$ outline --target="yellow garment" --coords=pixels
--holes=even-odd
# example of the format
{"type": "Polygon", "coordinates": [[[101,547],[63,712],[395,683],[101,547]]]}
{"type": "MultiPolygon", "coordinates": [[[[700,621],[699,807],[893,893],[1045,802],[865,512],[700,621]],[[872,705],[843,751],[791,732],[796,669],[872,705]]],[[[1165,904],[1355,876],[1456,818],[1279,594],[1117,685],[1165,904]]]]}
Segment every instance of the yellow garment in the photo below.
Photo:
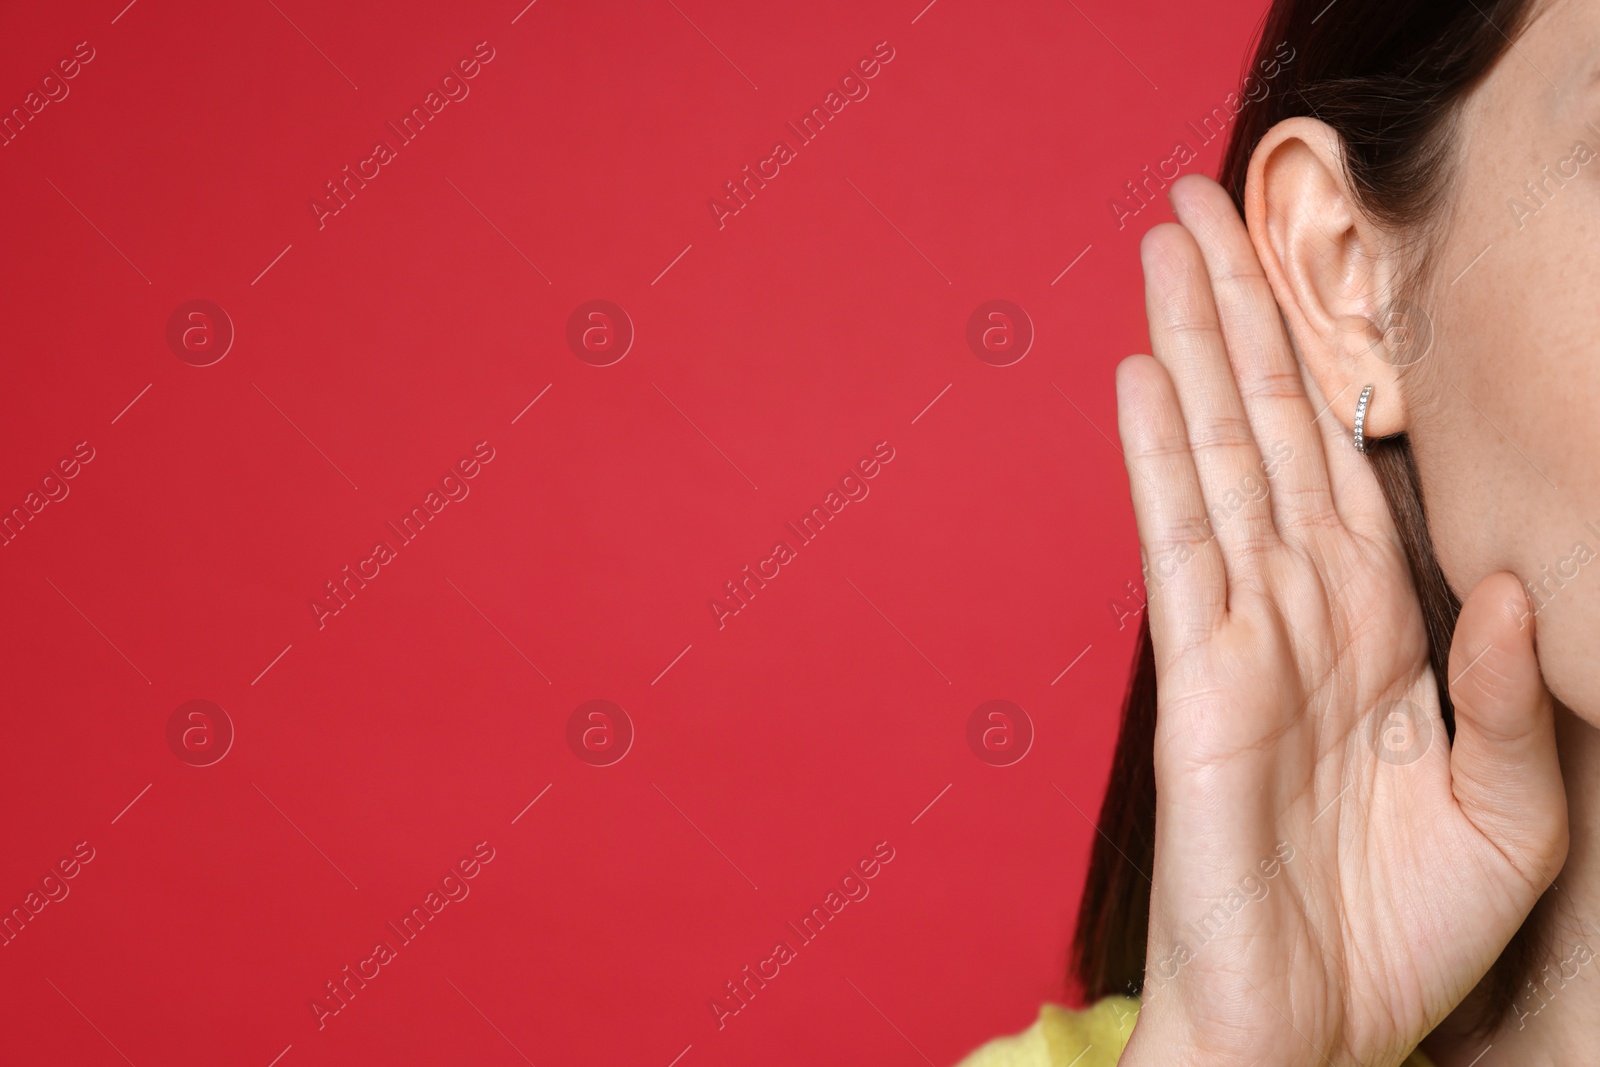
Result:
{"type": "MultiPolygon", "coordinates": [[[[1109,996],[1080,1011],[1069,1010],[1053,1004],[1044,1004],[1035,1023],[1018,1034],[999,1038],[984,1045],[962,1061],[959,1067],[1114,1067],[1126,1046],[1137,1018],[1139,1003],[1137,999],[1121,996],[1109,996]]],[[[1414,1051],[1401,1067],[1432,1067],[1431,1062],[1419,1051],[1414,1051]]]]}

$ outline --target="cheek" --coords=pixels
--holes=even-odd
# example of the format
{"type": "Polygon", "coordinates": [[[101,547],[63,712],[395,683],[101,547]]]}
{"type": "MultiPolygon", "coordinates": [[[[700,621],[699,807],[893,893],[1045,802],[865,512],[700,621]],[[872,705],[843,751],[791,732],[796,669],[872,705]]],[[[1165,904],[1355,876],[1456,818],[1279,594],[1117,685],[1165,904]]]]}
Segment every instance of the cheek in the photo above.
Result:
{"type": "Polygon", "coordinates": [[[1585,719],[1600,725],[1600,658],[1592,654],[1600,628],[1600,559],[1579,566],[1570,580],[1556,573],[1580,541],[1600,550],[1600,476],[1600,329],[1600,265],[1592,252],[1600,238],[1600,162],[1591,160],[1568,179],[1557,170],[1579,139],[1593,141],[1580,113],[1548,106],[1549,85],[1537,71],[1571,58],[1574,12],[1590,5],[1550,5],[1554,18],[1538,21],[1516,45],[1528,62],[1499,63],[1469,99],[1461,114],[1459,164],[1453,171],[1448,219],[1429,258],[1423,303],[1434,317],[1435,349],[1402,381],[1408,427],[1435,553],[1454,593],[1465,598],[1487,575],[1507,570],[1535,591],[1551,575],[1532,620],[1543,678],[1556,697],[1585,719]]]}
{"type": "Polygon", "coordinates": [[[1579,562],[1600,551],[1600,427],[1593,415],[1600,407],[1600,361],[1593,308],[1600,304],[1600,268],[1591,268],[1569,249],[1599,238],[1573,198],[1574,209],[1560,226],[1541,227],[1495,245],[1467,277],[1476,284],[1440,298],[1435,352],[1409,372],[1404,383],[1410,433],[1436,556],[1455,594],[1464,599],[1487,575],[1504,570],[1515,574],[1528,589],[1542,672],[1553,694],[1581,716],[1600,725],[1600,665],[1592,654],[1593,636],[1600,631],[1600,558],[1579,562]]]}

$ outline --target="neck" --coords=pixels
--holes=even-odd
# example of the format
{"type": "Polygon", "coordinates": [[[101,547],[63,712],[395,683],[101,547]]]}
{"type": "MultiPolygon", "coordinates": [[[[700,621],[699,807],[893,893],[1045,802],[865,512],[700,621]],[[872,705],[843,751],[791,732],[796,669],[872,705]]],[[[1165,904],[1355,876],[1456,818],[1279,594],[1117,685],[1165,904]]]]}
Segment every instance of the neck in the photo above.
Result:
{"type": "Polygon", "coordinates": [[[1567,796],[1571,847],[1564,867],[1531,916],[1529,961],[1513,1004],[1498,1027],[1487,1037],[1470,1035],[1471,1019],[1459,1009],[1424,1044],[1424,1049],[1439,1067],[1497,1067],[1502,1064],[1541,1067],[1585,1062],[1592,1053],[1595,1033],[1600,1032],[1600,732],[1558,703],[1556,712],[1559,753],[1567,796]]]}

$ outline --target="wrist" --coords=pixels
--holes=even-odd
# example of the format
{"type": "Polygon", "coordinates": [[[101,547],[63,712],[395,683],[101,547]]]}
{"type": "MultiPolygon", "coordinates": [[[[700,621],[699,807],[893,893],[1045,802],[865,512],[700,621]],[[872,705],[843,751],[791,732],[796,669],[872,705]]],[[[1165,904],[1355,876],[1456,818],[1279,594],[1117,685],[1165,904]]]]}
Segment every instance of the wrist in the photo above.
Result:
{"type": "Polygon", "coordinates": [[[1170,1018],[1161,1018],[1147,1009],[1141,1009],[1140,1015],[1127,1045],[1118,1061],[1118,1067],[1212,1067],[1190,1028],[1170,1018]]]}
{"type": "Polygon", "coordinates": [[[1265,1062],[1277,1067],[1328,1067],[1329,1062],[1303,1036],[1280,1042],[1273,1035],[1228,1030],[1214,1017],[1199,1018],[1188,1012],[1175,990],[1167,989],[1142,1004],[1136,1024],[1117,1067],[1252,1067],[1265,1062]]]}

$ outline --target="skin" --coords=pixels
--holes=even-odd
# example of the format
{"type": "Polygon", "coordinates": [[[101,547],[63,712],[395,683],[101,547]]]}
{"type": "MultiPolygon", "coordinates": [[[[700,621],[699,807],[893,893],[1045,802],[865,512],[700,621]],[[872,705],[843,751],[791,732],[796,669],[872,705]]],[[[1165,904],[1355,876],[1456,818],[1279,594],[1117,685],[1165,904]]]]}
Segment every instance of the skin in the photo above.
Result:
{"type": "Polygon", "coordinates": [[[1591,347],[1600,250],[1600,0],[1549,2],[1462,108],[1444,213],[1431,227],[1396,233],[1365,215],[1343,169],[1337,135],[1315,118],[1291,118],[1268,132],[1251,159],[1244,221],[1215,182],[1188,176],[1170,189],[1178,223],[1155,227],[1141,245],[1153,355],[1129,357],[1118,369],[1119,417],[1144,558],[1158,677],[1157,828],[1146,996],[1123,1064],[1397,1065],[1419,1041],[1441,1067],[1591,1063],[1600,1013],[1600,665],[1592,649],[1600,626],[1600,363],[1591,347]],[[1408,434],[1417,461],[1435,549],[1449,583],[1464,602],[1448,666],[1458,726],[1453,746],[1445,736],[1419,610],[1392,521],[1367,459],[1350,446],[1356,399],[1372,383],[1367,435],[1408,434]],[[1541,994],[1530,989],[1495,1035],[1469,1036],[1455,1011],[1525,921],[1545,936],[1541,994]],[[1571,159],[1580,140],[1595,156],[1534,200],[1523,186],[1571,159]],[[1408,326],[1433,332],[1426,354],[1393,330],[1387,311],[1400,296],[1412,300],[1408,326]],[[1232,914],[1212,937],[1196,937],[1196,923],[1220,903],[1232,914]],[[1254,873],[1246,904],[1228,894],[1254,873]]]}

